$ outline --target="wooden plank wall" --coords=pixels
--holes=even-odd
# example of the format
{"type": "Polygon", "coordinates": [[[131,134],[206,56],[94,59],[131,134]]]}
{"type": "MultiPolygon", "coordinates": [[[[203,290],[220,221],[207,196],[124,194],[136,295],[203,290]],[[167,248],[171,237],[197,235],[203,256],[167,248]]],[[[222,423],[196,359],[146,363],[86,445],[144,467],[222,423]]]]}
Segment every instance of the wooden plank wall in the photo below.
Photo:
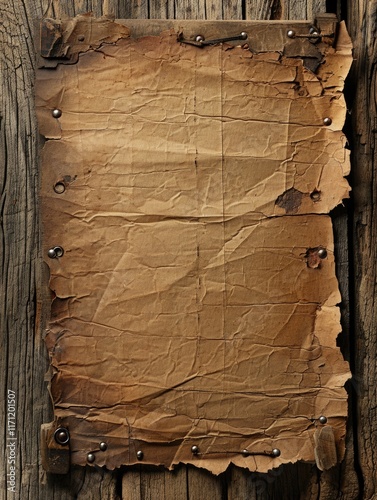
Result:
{"type": "Polygon", "coordinates": [[[356,374],[350,385],[351,401],[347,455],[342,465],[322,474],[311,464],[288,465],[264,475],[253,474],[233,467],[218,478],[192,467],[180,467],[172,473],[156,468],[137,467],[111,472],[89,467],[73,469],[67,476],[47,476],[40,467],[39,430],[42,423],[50,421],[52,416],[44,375],[47,370],[48,362],[43,341],[43,297],[46,292],[46,279],[41,257],[38,194],[38,138],[33,99],[35,60],[32,36],[33,20],[44,16],[55,17],[72,16],[90,11],[96,16],[107,15],[119,18],[237,19],[312,19],[315,13],[338,8],[341,0],[42,0],[2,0],[0,4],[1,84],[0,129],[0,260],[1,264],[0,311],[1,350],[0,391],[4,411],[0,413],[0,429],[5,442],[5,408],[8,388],[17,394],[17,435],[16,494],[6,492],[6,468],[7,452],[4,444],[1,453],[1,498],[19,498],[23,500],[103,499],[150,500],[158,499],[223,500],[285,499],[324,500],[365,498],[372,499],[377,495],[377,448],[375,444],[377,437],[376,340],[377,322],[375,302],[377,230],[373,210],[377,194],[374,178],[375,162],[376,101],[374,83],[376,79],[376,22],[377,0],[343,1],[344,12],[348,11],[357,59],[350,82],[349,105],[355,107],[352,115],[353,175],[354,190],[353,243],[348,247],[347,214],[340,210],[335,218],[338,266],[344,300],[343,310],[346,327],[348,320],[348,254],[350,248],[354,259],[355,280],[351,290],[351,335],[341,337],[346,355],[350,354],[356,374]]]}
{"type": "Polygon", "coordinates": [[[354,45],[354,63],[347,87],[347,95],[351,110],[349,121],[353,168],[351,181],[353,186],[352,237],[353,270],[351,340],[353,347],[351,359],[354,376],[353,387],[355,395],[354,414],[356,431],[355,448],[357,460],[356,465],[361,477],[360,484],[363,498],[371,499],[377,497],[377,327],[376,285],[377,281],[377,219],[375,211],[377,204],[377,189],[376,94],[377,26],[376,22],[377,10],[377,2],[364,0],[354,2],[348,1],[348,26],[354,45]]]}

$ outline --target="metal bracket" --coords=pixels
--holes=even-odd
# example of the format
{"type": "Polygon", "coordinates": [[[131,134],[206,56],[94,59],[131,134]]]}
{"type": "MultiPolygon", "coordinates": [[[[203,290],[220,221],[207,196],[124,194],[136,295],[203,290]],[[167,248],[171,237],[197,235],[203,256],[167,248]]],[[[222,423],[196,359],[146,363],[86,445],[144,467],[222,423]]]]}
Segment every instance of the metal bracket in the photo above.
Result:
{"type": "Polygon", "coordinates": [[[316,16],[314,23],[310,28],[308,33],[297,32],[295,29],[289,29],[287,32],[287,37],[293,39],[301,38],[302,39],[306,39],[314,43],[320,42],[324,42],[328,44],[333,45],[335,41],[338,21],[335,14],[320,14],[316,16]]]}
{"type": "Polygon", "coordinates": [[[43,467],[47,472],[55,474],[68,474],[70,467],[70,438],[68,430],[64,427],[58,426],[56,422],[51,422],[53,423],[42,424],[41,429],[41,458],[43,467]]]}
{"type": "Polygon", "coordinates": [[[308,34],[296,34],[294,30],[289,30],[286,35],[290,38],[303,38],[315,41],[319,40],[323,38],[333,38],[335,37],[335,33],[323,34],[318,31],[317,31],[315,27],[312,27],[309,32],[308,34]]]}
{"type": "Polygon", "coordinates": [[[242,32],[238,35],[231,36],[215,39],[207,40],[201,35],[197,35],[194,40],[190,40],[184,39],[182,33],[178,37],[178,41],[181,43],[187,44],[199,47],[201,47],[234,41],[241,40],[246,41],[249,35],[245,32],[242,32]]]}

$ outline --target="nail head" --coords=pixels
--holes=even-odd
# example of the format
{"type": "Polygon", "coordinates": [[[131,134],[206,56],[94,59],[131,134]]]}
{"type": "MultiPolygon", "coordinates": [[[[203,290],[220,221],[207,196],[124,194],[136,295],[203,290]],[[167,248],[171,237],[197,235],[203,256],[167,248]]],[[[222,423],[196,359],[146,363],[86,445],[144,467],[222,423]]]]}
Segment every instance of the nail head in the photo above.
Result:
{"type": "Polygon", "coordinates": [[[329,117],[325,117],[323,120],[324,125],[327,126],[331,125],[332,123],[332,119],[329,117]]]}
{"type": "Polygon", "coordinates": [[[54,437],[56,442],[61,445],[64,445],[68,443],[70,438],[68,430],[65,428],[61,427],[55,430],[54,437]]]}
{"type": "Polygon", "coordinates": [[[199,447],[197,445],[193,445],[191,448],[191,452],[195,455],[197,455],[199,452],[199,447]]]}
{"type": "Polygon", "coordinates": [[[320,191],[316,190],[314,190],[310,195],[311,199],[314,201],[319,201],[321,196],[321,195],[320,191]]]}
{"type": "Polygon", "coordinates": [[[95,454],[93,453],[88,453],[87,456],[87,460],[89,463],[93,463],[95,460],[95,454]]]}
{"type": "Polygon", "coordinates": [[[105,451],[107,450],[108,446],[106,442],[101,442],[99,446],[99,447],[101,451],[105,451]]]}
{"type": "Polygon", "coordinates": [[[57,194],[61,194],[65,191],[65,187],[64,183],[60,182],[59,182],[54,185],[54,190],[57,194]]]}
{"type": "Polygon", "coordinates": [[[249,451],[247,449],[243,449],[242,451],[242,455],[245,457],[248,457],[249,455],[249,451]]]}
{"type": "Polygon", "coordinates": [[[325,424],[327,423],[327,417],[324,416],[320,416],[319,418],[319,422],[324,425],[325,424]]]}
{"type": "Polygon", "coordinates": [[[248,36],[247,32],[241,32],[241,33],[240,35],[243,40],[245,40],[249,37],[248,36]]]}
{"type": "Polygon", "coordinates": [[[281,455],[281,451],[277,448],[274,448],[272,451],[272,455],[275,457],[279,457],[281,455]]]}
{"type": "Polygon", "coordinates": [[[52,114],[54,118],[60,118],[62,114],[62,111],[60,109],[56,108],[54,110],[53,108],[52,114]]]}
{"type": "Polygon", "coordinates": [[[289,38],[294,38],[295,36],[295,31],[293,30],[288,30],[287,35],[289,38]]]}
{"type": "Polygon", "coordinates": [[[58,258],[63,256],[64,252],[63,248],[59,246],[55,246],[55,247],[49,249],[48,252],[48,256],[51,258],[58,258]]]}
{"type": "Polygon", "coordinates": [[[205,40],[203,36],[202,35],[198,35],[195,37],[195,41],[198,42],[203,42],[205,40]]]}
{"type": "Polygon", "coordinates": [[[48,257],[52,259],[57,257],[56,253],[54,248],[50,248],[48,251],[48,257]]]}
{"type": "Polygon", "coordinates": [[[318,251],[318,255],[321,259],[325,259],[327,256],[327,250],[324,248],[320,248],[318,251]]]}
{"type": "Polygon", "coordinates": [[[137,451],[136,455],[138,460],[142,460],[144,456],[144,453],[140,450],[138,451],[137,451]]]}

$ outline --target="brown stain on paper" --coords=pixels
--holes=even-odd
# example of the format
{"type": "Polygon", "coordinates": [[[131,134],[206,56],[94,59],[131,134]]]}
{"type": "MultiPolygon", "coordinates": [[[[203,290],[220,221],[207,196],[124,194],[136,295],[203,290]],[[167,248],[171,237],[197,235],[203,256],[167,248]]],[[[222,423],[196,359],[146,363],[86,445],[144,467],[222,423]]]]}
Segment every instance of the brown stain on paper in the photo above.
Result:
{"type": "Polygon", "coordinates": [[[293,188],[286,191],[276,199],[276,203],[279,207],[283,208],[287,213],[291,213],[293,214],[297,212],[301,204],[302,196],[303,198],[303,193],[293,188]]]}

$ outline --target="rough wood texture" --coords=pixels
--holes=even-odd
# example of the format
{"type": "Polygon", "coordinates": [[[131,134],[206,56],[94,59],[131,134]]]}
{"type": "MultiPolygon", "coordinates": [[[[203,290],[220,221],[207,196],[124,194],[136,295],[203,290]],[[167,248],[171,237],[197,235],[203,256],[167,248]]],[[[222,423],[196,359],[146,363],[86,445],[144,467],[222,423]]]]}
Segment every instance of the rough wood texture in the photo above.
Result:
{"type": "Polygon", "coordinates": [[[357,2],[348,1],[349,28],[354,42],[354,63],[353,70],[349,78],[349,102],[353,133],[352,150],[353,166],[352,179],[354,198],[353,227],[353,251],[355,288],[353,297],[354,315],[354,382],[353,386],[356,399],[355,426],[357,435],[355,455],[359,458],[359,470],[361,474],[363,498],[368,499],[377,498],[377,386],[376,382],[377,370],[376,341],[377,319],[376,295],[377,247],[377,230],[375,209],[377,201],[376,176],[377,172],[376,139],[376,73],[377,50],[376,44],[377,28],[376,22],[377,8],[376,1],[361,0],[357,2]]]}
{"type": "MultiPolygon", "coordinates": [[[[44,15],[53,17],[72,16],[92,10],[95,16],[108,15],[119,18],[254,19],[313,19],[313,12],[325,12],[326,0],[153,0],[133,0],[129,2],[118,0],[3,0],[0,6],[1,82],[0,137],[0,174],[1,194],[0,217],[1,259],[0,320],[2,339],[0,380],[4,401],[9,389],[16,391],[18,436],[16,474],[17,494],[7,493],[5,481],[6,451],[1,454],[2,471],[0,497],[44,500],[83,499],[211,499],[247,500],[276,499],[332,500],[336,498],[351,500],[357,498],[358,482],[353,466],[352,427],[349,433],[346,459],[342,465],[322,474],[313,465],[297,464],[282,467],[265,475],[252,474],[234,467],[218,478],[204,471],[182,466],[173,473],[157,469],[133,468],[112,473],[94,468],[75,468],[66,476],[47,476],[40,467],[39,430],[42,423],[51,420],[51,410],[44,377],[48,362],[42,338],[44,310],[41,306],[45,280],[40,256],[38,212],[38,137],[33,105],[34,58],[32,38],[32,20],[44,15]]],[[[364,498],[374,498],[377,493],[376,458],[377,421],[376,386],[376,313],[373,307],[376,265],[375,244],[376,231],[373,209],[377,194],[372,188],[374,180],[374,161],[375,103],[374,91],[375,71],[376,0],[355,2],[349,1],[350,28],[355,41],[357,58],[353,80],[359,83],[353,115],[356,138],[354,142],[355,240],[354,244],[356,280],[355,302],[356,352],[356,377],[350,386],[358,402],[356,425],[357,433],[357,450],[364,479],[364,498]]],[[[340,265],[338,269],[344,287],[348,280],[347,219],[344,213],[337,219],[335,231],[339,247],[340,265]]],[[[0,412],[0,425],[5,438],[6,429],[5,414],[0,412]]],[[[353,352],[353,348],[343,335],[344,352],[353,352]]],[[[349,309],[345,302],[345,323],[349,309]]]]}

